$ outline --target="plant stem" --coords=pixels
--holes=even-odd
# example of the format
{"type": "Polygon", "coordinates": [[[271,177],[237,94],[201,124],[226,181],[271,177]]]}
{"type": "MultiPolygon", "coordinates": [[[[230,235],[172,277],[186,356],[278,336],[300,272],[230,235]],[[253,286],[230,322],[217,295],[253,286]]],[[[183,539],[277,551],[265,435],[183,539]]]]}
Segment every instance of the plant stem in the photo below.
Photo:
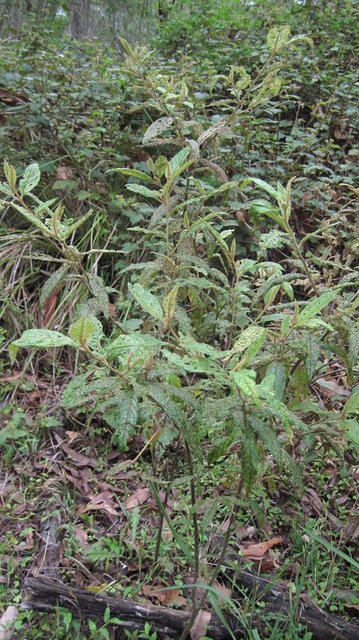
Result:
{"type": "MultiPolygon", "coordinates": [[[[229,524],[225,536],[221,551],[215,567],[211,575],[207,585],[208,587],[212,587],[217,578],[225,559],[233,526],[239,511],[239,499],[243,485],[243,481],[241,477],[239,479],[235,496],[235,501],[230,518],[229,524]]],[[[206,590],[193,609],[190,617],[184,628],[179,640],[186,640],[198,613],[201,609],[206,599],[207,595],[206,590]]]]}
{"type": "MultiPolygon", "coordinates": [[[[193,580],[194,584],[197,584],[199,575],[199,563],[200,541],[198,521],[196,509],[196,505],[197,501],[196,496],[196,490],[192,454],[187,441],[185,441],[185,445],[188,464],[191,479],[190,482],[191,502],[192,512],[192,520],[194,532],[194,575],[193,580]]],[[[196,596],[196,588],[194,588],[192,594],[193,605],[195,608],[197,599],[196,596]]]]}
{"type": "Polygon", "coordinates": [[[305,259],[299,246],[294,233],[289,225],[287,225],[287,230],[294,245],[296,253],[297,253],[298,257],[302,263],[306,274],[309,281],[316,295],[318,296],[319,294],[318,290],[309,270],[305,259]]]}

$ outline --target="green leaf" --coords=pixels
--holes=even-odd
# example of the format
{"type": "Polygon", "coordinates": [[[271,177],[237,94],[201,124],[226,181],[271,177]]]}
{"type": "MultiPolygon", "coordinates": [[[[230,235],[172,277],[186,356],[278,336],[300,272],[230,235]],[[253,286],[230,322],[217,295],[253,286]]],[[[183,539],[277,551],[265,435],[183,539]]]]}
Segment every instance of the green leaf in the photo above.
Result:
{"type": "Polygon", "coordinates": [[[248,427],[243,427],[243,436],[241,442],[241,453],[240,451],[242,469],[242,473],[247,491],[250,490],[256,477],[258,469],[258,455],[256,439],[252,429],[248,427]]]}
{"type": "Polygon", "coordinates": [[[293,426],[296,422],[296,416],[290,412],[285,404],[277,399],[277,397],[274,392],[272,392],[264,387],[259,386],[259,391],[262,398],[266,403],[266,408],[271,414],[275,420],[279,420],[282,424],[286,433],[291,440],[293,433],[293,426]]]}
{"type": "Polygon", "coordinates": [[[350,441],[357,445],[359,445],[359,421],[357,420],[352,419],[344,421],[344,423],[347,429],[347,436],[350,441]]]}
{"type": "Polygon", "coordinates": [[[72,224],[69,226],[67,226],[64,232],[64,239],[66,239],[83,224],[94,213],[92,209],[91,208],[88,212],[78,219],[72,224]]]}
{"type": "Polygon", "coordinates": [[[93,353],[102,354],[103,352],[103,348],[101,345],[102,340],[104,337],[103,327],[99,319],[92,315],[88,316],[88,318],[91,322],[94,328],[92,334],[88,337],[87,341],[87,345],[93,353]]]}
{"type": "Polygon", "coordinates": [[[239,73],[239,80],[236,81],[236,89],[240,91],[245,89],[250,85],[251,81],[251,77],[248,73],[245,67],[242,66],[238,68],[237,73],[239,73]]]}
{"type": "Polygon", "coordinates": [[[38,163],[33,163],[26,168],[24,172],[23,178],[19,181],[19,190],[22,195],[27,195],[36,187],[40,180],[41,175],[38,163]]]}
{"type": "Polygon", "coordinates": [[[97,635],[97,627],[96,623],[92,620],[88,620],[88,625],[91,635],[93,636],[97,635]]]}
{"type": "Polygon", "coordinates": [[[131,355],[134,360],[145,360],[149,357],[147,356],[156,354],[160,349],[161,343],[158,339],[151,335],[133,331],[129,335],[123,334],[117,337],[107,348],[105,352],[106,357],[110,359],[117,358],[121,358],[125,361],[131,355]]]}
{"type": "Polygon", "coordinates": [[[231,371],[231,377],[234,382],[238,387],[243,394],[245,396],[249,398],[254,401],[257,406],[261,407],[261,402],[259,397],[258,390],[255,380],[256,374],[254,370],[244,369],[238,371],[231,371]]]}
{"type": "Polygon", "coordinates": [[[280,332],[282,336],[286,335],[289,329],[291,324],[292,318],[289,314],[285,314],[283,318],[281,323],[281,327],[280,332]]]}
{"type": "Polygon", "coordinates": [[[271,196],[277,201],[280,199],[280,195],[278,191],[273,188],[270,184],[265,181],[258,178],[251,178],[247,179],[249,180],[255,184],[262,190],[263,190],[271,196]]]}
{"type": "Polygon", "coordinates": [[[11,196],[13,195],[12,191],[9,185],[5,183],[0,181],[0,193],[2,193],[6,195],[11,196]]]}
{"type": "Polygon", "coordinates": [[[46,329],[29,329],[24,332],[21,337],[12,343],[14,345],[18,347],[35,348],[46,348],[59,347],[67,345],[77,348],[77,346],[71,337],[65,336],[64,334],[54,331],[46,329]]]}
{"type": "Polygon", "coordinates": [[[88,338],[92,335],[95,330],[94,324],[93,324],[91,319],[87,317],[83,317],[78,320],[70,325],[69,330],[69,336],[78,344],[82,346],[86,346],[87,344],[88,338]]]}
{"type": "Polygon", "coordinates": [[[142,180],[145,182],[153,182],[153,181],[152,177],[148,174],[142,171],[136,169],[126,168],[115,168],[117,169],[112,169],[106,172],[107,173],[113,173],[117,172],[122,174],[126,176],[131,176],[142,180]]]}
{"type": "Polygon", "coordinates": [[[20,348],[13,343],[10,343],[8,347],[8,352],[10,360],[11,365],[13,365],[16,359],[17,354],[19,349],[20,348]]]}
{"type": "Polygon", "coordinates": [[[123,394],[120,400],[115,406],[111,407],[103,413],[103,418],[115,431],[113,438],[121,451],[125,450],[129,438],[134,432],[137,423],[138,415],[138,403],[136,398],[128,394],[123,394]]]}
{"type": "Polygon", "coordinates": [[[262,327],[255,325],[251,325],[243,331],[240,335],[236,340],[231,350],[231,354],[240,353],[244,351],[254,343],[258,340],[261,340],[261,344],[263,344],[266,334],[266,329],[262,327]]]}
{"type": "Polygon", "coordinates": [[[169,177],[171,177],[178,172],[181,168],[183,164],[188,156],[190,152],[190,148],[186,147],[178,152],[170,161],[169,163],[170,175],[169,177]]]}
{"type": "Polygon", "coordinates": [[[252,200],[250,210],[251,214],[258,215],[264,215],[270,218],[278,224],[283,228],[286,229],[285,222],[282,218],[279,209],[273,207],[270,202],[263,199],[252,200]]]}
{"type": "Polygon", "coordinates": [[[28,436],[28,432],[21,428],[24,424],[21,414],[15,414],[13,418],[9,422],[6,426],[2,427],[0,431],[0,447],[4,447],[8,441],[12,441],[23,440],[28,436]]]}
{"type": "Polygon", "coordinates": [[[53,292],[64,279],[69,269],[69,264],[64,264],[47,279],[42,288],[40,295],[40,301],[39,299],[40,309],[43,308],[46,301],[53,292]]]}
{"type": "Polygon", "coordinates": [[[299,315],[297,323],[297,326],[308,326],[309,321],[312,319],[336,297],[336,292],[332,290],[322,294],[322,295],[317,298],[312,299],[304,308],[299,315]]]}
{"type": "Polygon", "coordinates": [[[90,380],[88,375],[82,374],[73,378],[66,387],[62,396],[62,406],[69,408],[73,408],[85,406],[86,410],[90,406],[96,403],[98,410],[102,412],[111,403],[116,403],[117,399],[122,393],[120,380],[118,378],[105,376],[101,378],[90,380]],[[107,404],[98,406],[100,401],[107,404]]]}
{"type": "MultiPolygon", "coordinates": [[[[221,373],[221,370],[217,368],[210,358],[184,356],[182,356],[165,349],[163,351],[163,356],[172,364],[178,367],[180,370],[192,373],[202,373],[208,375],[216,375],[218,380],[221,373]]],[[[225,377],[222,373],[223,380],[225,383],[225,377]]]]}
{"type": "Polygon", "coordinates": [[[142,185],[136,184],[128,184],[127,183],[126,188],[131,191],[139,194],[145,197],[154,199],[161,202],[161,196],[160,192],[151,190],[146,187],[142,185]]]}
{"type": "Polygon", "coordinates": [[[91,292],[97,300],[98,305],[100,309],[103,313],[105,318],[108,319],[109,315],[109,300],[107,292],[101,277],[95,274],[89,273],[87,276],[89,285],[91,292]]]}
{"type": "Polygon", "coordinates": [[[275,394],[278,400],[282,401],[287,381],[287,375],[285,365],[281,362],[272,362],[267,368],[265,377],[261,383],[260,387],[265,383],[266,379],[272,379],[271,389],[275,394]]]}
{"type": "Polygon", "coordinates": [[[173,117],[162,117],[153,122],[147,129],[143,137],[142,144],[146,144],[159,135],[165,131],[169,129],[173,122],[173,117]]]}
{"type": "Polygon", "coordinates": [[[164,325],[167,330],[171,327],[171,324],[176,305],[176,301],[179,287],[178,282],[169,292],[165,297],[162,302],[162,306],[165,313],[164,325]]]}
{"type": "Polygon", "coordinates": [[[16,182],[17,178],[16,171],[15,167],[11,165],[5,160],[4,163],[4,170],[5,176],[7,180],[12,193],[15,192],[16,186],[16,182]]]}
{"type": "Polygon", "coordinates": [[[358,411],[359,407],[359,388],[355,391],[354,391],[347,401],[343,409],[342,413],[342,417],[349,415],[358,411]]]}
{"type": "Polygon", "coordinates": [[[279,291],[280,287],[280,285],[274,285],[274,286],[270,288],[267,292],[264,297],[264,302],[266,306],[266,307],[272,305],[279,291]]]}
{"type": "Polygon", "coordinates": [[[24,207],[19,205],[14,202],[9,202],[8,204],[21,214],[26,220],[41,230],[46,237],[53,237],[54,233],[38,218],[29,210],[24,207]]]}
{"type": "Polygon", "coordinates": [[[77,182],[78,181],[69,179],[67,180],[57,180],[53,183],[52,188],[55,191],[63,191],[67,190],[72,191],[77,187],[77,182]]]}
{"type": "Polygon", "coordinates": [[[147,392],[152,399],[159,405],[160,405],[166,414],[173,423],[182,431],[186,431],[187,420],[186,415],[176,402],[172,400],[168,393],[159,385],[152,384],[147,387],[147,392]]]}
{"type": "Polygon", "coordinates": [[[158,299],[151,293],[145,289],[138,283],[133,285],[129,283],[128,288],[131,294],[135,299],[142,309],[154,318],[162,322],[164,321],[164,315],[162,307],[158,299]]]}
{"type": "Polygon", "coordinates": [[[287,25],[283,25],[274,27],[270,30],[267,36],[267,45],[271,53],[276,53],[280,51],[287,43],[289,39],[290,35],[290,27],[287,25]]]}

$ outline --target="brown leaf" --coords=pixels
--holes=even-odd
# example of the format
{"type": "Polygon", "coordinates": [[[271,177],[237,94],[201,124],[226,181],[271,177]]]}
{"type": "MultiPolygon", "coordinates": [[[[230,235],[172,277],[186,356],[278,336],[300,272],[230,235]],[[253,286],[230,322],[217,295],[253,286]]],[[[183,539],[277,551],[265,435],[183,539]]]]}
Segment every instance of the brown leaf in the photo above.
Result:
{"type": "Polygon", "coordinates": [[[355,517],[351,518],[343,528],[342,532],[343,536],[344,539],[348,541],[354,541],[358,539],[359,537],[359,516],[353,516],[355,517]]]}
{"type": "Polygon", "coordinates": [[[88,539],[88,535],[86,531],[86,530],[79,526],[78,525],[75,529],[75,538],[79,543],[83,550],[85,551],[87,550],[89,546],[88,539]]]}
{"type": "Polygon", "coordinates": [[[173,538],[173,534],[166,521],[163,522],[162,531],[162,539],[164,542],[168,542],[172,540],[173,538]]]}
{"type": "Polygon", "coordinates": [[[127,509],[130,510],[136,507],[141,505],[147,501],[150,492],[148,488],[140,488],[137,490],[127,499],[126,506],[127,509]]]}
{"type": "Polygon", "coordinates": [[[116,510],[110,503],[106,501],[102,501],[97,503],[93,503],[92,500],[87,506],[81,507],[78,511],[79,514],[87,512],[93,510],[100,511],[104,511],[109,514],[112,515],[117,516],[118,514],[116,510]]]}
{"type": "Polygon", "coordinates": [[[246,545],[241,547],[243,551],[243,556],[249,558],[254,558],[254,559],[263,557],[271,547],[282,543],[283,539],[280,537],[275,537],[264,542],[251,544],[246,545]]]}
{"type": "Polygon", "coordinates": [[[349,397],[351,394],[349,390],[343,388],[335,379],[331,379],[320,378],[316,380],[316,384],[321,388],[322,393],[329,397],[338,396],[344,397],[349,397]]]}
{"type": "Polygon", "coordinates": [[[186,604],[186,600],[181,596],[178,589],[170,589],[163,587],[160,585],[144,585],[142,588],[142,593],[148,598],[155,600],[164,606],[170,606],[174,604],[181,605],[181,606],[186,604]]]}
{"type": "Polygon", "coordinates": [[[0,382],[3,384],[6,384],[14,382],[20,378],[24,377],[23,376],[23,370],[12,375],[6,376],[4,376],[0,378],[0,382]]]}
{"type": "Polygon", "coordinates": [[[56,180],[68,180],[72,179],[73,175],[72,169],[69,167],[62,165],[56,169],[56,171],[55,176],[56,180]]]}
{"type": "Polygon", "coordinates": [[[193,625],[190,631],[191,640],[199,640],[205,636],[206,636],[206,631],[211,619],[211,615],[208,611],[200,610],[196,617],[193,625]]]}
{"type": "Polygon", "coordinates": [[[108,307],[109,313],[111,318],[117,318],[118,314],[116,305],[112,303],[109,303],[108,307]]]}
{"type": "Polygon", "coordinates": [[[255,527],[253,526],[250,526],[246,527],[242,527],[237,530],[237,537],[239,540],[243,540],[247,538],[251,539],[256,535],[257,531],[255,527]]]}
{"type": "Polygon", "coordinates": [[[60,445],[63,450],[73,461],[76,465],[81,467],[84,466],[89,466],[96,467],[96,462],[92,459],[91,459],[84,455],[74,450],[67,445],[61,441],[60,445]]]}
{"type": "Polygon", "coordinates": [[[23,94],[11,93],[5,89],[1,88],[0,89],[0,101],[10,105],[14,105],[18,102],[23,103],[29,102],[29,99],[25,96],[23,94]]]}
{"type": "Polygon", "coordinates": [[[309,488],[304,496],[302,497],[301,502],[304,510],[307,515],[312,515],[313,513],[317,515],[321,514],[323,511],[323,504],[317,493],[316,493],[314,489],[309,488]]]}
{"type": "Polygon", "coordinates": [[[68,436],[69,440],[70,443],[74,441],[74,440],[80,436],[80,434],[79,432],[71,431],[66,431],[66,435],[68,436]]]}
{"type": "Polygon", "coordinates": [[[59,288],[56,288],[53,292],[46,300],[44,304],[43,313],[44,311],[44,326],[47,327],[56,309],[57,303],[57,297],[59,292],[59,288]]]}
{"type": "Polygon", "coordinates": [[[278,565],[272,558],[268,557],[253,559],[252,559],[256,568],[257,572],[260,574],[267,573],[278,567],[278,565]]]}
{"type": "Polygon", "coordinates": [[[217,596],[219,601],[221,602],[221,601],[230,599],[232,595],[232,591],[228,588],[216,581],[215,581],[213,585],[213,587],[216,591],[217,596]]]}
{"type": "Polygon", "coordinates": [[[89,492],[88,477],[89,473],[88,468],[83,468],[79,471],[83,487],[83,493],[86,497],[87,496],[89,492]]]}

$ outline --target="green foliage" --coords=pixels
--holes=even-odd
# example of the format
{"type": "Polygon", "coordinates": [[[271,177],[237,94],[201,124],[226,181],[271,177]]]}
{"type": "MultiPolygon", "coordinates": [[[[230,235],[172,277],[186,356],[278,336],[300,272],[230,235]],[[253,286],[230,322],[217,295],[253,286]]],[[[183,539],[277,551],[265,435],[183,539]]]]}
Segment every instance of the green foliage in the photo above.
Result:
{"type": "MultiPolygon", "coordinates": [[[[287,467],[295,491],[302,491],[295,451],[310,462],[322,450],[358,445],[358,390],[343,403],[340,393],[318,403],[318,380],[330,381],[337,363],[349,389],[355,384],[359,353],[357,279],[357,155],[351,141],[359,130],[357,114],[349,112],[357,91],[349,61],[354,52],[349,42],[335,50],[326,33],[329,9],[320,14],[297,3],[273,3],[269,0],[250,11],[238,10],[238,3],[197,3],[193,11],[172,11],[156,41],[157,52],[121,40],[124,53],[121,63],[99,45],[84,44],[83,53],[73,53],[69,41],[63,40],[60,61],[55,41],[40,39],[38,49],[13,71],[14,58],[35,40],[32,33],[24,43],[5,43],[1,68],[12,91],[31,96],[31,102],[17,105],[3,124],[4,180],[0,186],[4,222],[4,282],[16,285],[3,306],[10,360],[23,359],[22,349],[56,348],[56,372],[73,373],[62,394],[62,407],[70,418],[85,420],[123,453],[139,434],[150,448],[152,460],[170,458],[174,445],[187,459],[188,475],[199,479],[213,464],[220,465],[224,477],[241,477],[248,494],[287,467]],[[30,297],[32,313],[20,313],[30,297]],[[162,57],[160,51],[176,53],[173,58],[162,57]],[[43,62],[41,79],[34,65],[43,62]],[[339,81],[337,65],[346,69],[339,81]],[[312,35],[314,44],[300,33],[312,35]]],[[[176,530],[154,486],[153,492],[182,556],[189,563],[195,562],[189,540],[194,532],[176,530]]],[[[350,20],[340,7],[337,19],[344,33],[351,34],[357,9],[354,5],[350,20]]],[[[4,429],[4,441],[20,439],[24,431],[15,425],[4,429]]],[[[106,550],[95,547],[93,558],[106,550]]]]}

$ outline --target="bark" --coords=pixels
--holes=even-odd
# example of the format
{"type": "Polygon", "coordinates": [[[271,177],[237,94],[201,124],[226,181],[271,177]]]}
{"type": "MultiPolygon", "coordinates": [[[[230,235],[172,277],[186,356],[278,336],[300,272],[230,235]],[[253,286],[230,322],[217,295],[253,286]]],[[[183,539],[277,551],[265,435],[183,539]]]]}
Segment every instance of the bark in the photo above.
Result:
{"type": "MultiPolygon", "coordinates": [[[[153,630],[178,639],[190,616],[190,612],[164,608],[149,604],[145,606],[130,600],[89,593],[85,590],[68,586],[58,581],[51,580],[48,578],[26,578],[24,585],[28,598],[22,602],[23,608],[47,611],[55,610],[58,605],[64,607],[80,618],[91,618],[103,621],[105,611],[108,606],[112,617],[119,617],[132,629],[141,628],[145,622],[149,622],[153,630]]],[[[279,615],[285,619],[293,616],[293,602],[285,587],[274,583],[243,568],[237,577],[237,583],[255,593],[258,598],[268,604],[257,616],[252,617],[251,623],[260,628],[264,616],[269,613],[279,615]]],[[[311,630],[313,640],[359,640],[359,625],[349,623],[342,619],[325,613],[308,600],[299,601],[297,620],[311,630]]],[[[212,614],[205,634],[215,640],[228,640],[232,637],[228,629],[216,615],[212,614]]],[[[248,638],[246,628],[237,618],[226,616],[226,623],[236,638],[248,638]]]]}
{"type": "Polygon", "coordinates": [[[73,39],[79,40],[84,39],[88,36],[90,23],[91,0],[71,0],[71,34],[73,39]]]}
{"type": "MultiPolygon", "coordinates": [[[[117,617],[124,621],[128,627],[136,629],[140,628],[148,621],[151,625],[152,629],[171,637],[178,638],[190,616],[190,612],[164,608],[148,604],[144,606],[133,601],[126,599],[104,596],[94,595],[82,589],[70,587],[61,583],[44,578],[27,578],[24,585],[30,599],[22,602],[23,608],[28,608],[48,611],[59,606],[65,607],[78,617],[97,619],[103,621],[106,608],[110,609],[111,617],[117,617]]],[[[231,637],[225,627],[216,615],[212,615],[206,633],[215,640],[226,640],[231,637]]],[[[233,631],[239,637],[245,637],[242,630],[237,628],[238,620],[233,631]]]]}

